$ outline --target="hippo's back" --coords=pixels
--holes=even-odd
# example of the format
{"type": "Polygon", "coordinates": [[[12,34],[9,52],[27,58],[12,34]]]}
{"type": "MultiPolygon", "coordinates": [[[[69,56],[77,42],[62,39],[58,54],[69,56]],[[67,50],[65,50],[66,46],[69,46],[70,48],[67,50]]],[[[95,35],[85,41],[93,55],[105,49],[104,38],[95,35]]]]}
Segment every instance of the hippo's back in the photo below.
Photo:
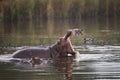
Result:
{"type": "Polygon", "coordinates": [[[45,58],[49,58],[51,56],[50,53],[50,52],[49,48],[25,48],[27,49],[22,49],[17,51],[13,53],[12,57],[15,58],[29,58],[36,57],[45,58]]]}

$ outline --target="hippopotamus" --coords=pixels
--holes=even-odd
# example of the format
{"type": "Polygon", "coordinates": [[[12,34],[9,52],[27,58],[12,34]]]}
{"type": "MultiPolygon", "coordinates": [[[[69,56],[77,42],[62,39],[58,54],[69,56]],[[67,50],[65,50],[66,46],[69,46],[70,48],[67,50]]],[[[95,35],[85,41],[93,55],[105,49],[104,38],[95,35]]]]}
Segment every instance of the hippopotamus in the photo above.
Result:
{"type": "Polygon", "coordinates": [[[75,55],[75,51],[71,42],[70,37],[72,34],[82,34],[82,31],[78,29],[74,29],[67,31],[67,33],[62,37],[54,44],[45,48],[37,47],[31,47],[23,49],[17,51],[12,54],[12,58],[29,58],[30,59],[34,57],[45,58],[51,58],[64,57],[69,55],[67,54],[75,55]]]}

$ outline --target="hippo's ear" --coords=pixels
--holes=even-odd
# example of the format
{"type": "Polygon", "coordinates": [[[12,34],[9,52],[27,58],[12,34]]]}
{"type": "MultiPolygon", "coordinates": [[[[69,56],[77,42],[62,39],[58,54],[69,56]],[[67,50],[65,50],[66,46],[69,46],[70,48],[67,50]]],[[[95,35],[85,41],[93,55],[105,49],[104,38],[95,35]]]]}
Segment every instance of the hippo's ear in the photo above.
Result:
{"type": "Polygon", "coordinates": [[[60,40],[59,39],[56,43],[58,46],[60,44],[60,40]]]}
{"type": "Polygon", "coordinates": [[[60,38],[57,42],[58,45],[60,45],[62,41],[62,38],[60,38]]]}

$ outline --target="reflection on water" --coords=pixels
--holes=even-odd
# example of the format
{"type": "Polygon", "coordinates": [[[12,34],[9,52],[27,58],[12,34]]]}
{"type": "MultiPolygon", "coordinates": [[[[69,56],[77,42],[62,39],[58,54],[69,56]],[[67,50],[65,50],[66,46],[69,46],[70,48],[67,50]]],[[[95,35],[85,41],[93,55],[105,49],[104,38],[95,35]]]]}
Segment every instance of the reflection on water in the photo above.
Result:
{"type": "Polygon", "coordinates": [[[40,21],[40,23],[37,23],[35,24],[31,22],[23,23],[11,24],[13,23],[0,23],[0,45],[5,46],[15,46],[32,45],[39,45],[50,44],[54,43],[57,39],[58,38],[64,35],[68,29],[75,28],[79,28],[84,30],[84,34],[83,36],[73,37],[72,36],[73,44],[77,45],[78,44],[83,44],[84,42],[84,38],[93,38],[94,40],[94,44],[99,44],[103,45],[106,44],[119,45],[119,41],[120,39],[119,34],[120,27],[119,20],[112,20],[114,21],[108,20],[94,20],[90,19],[92,20],[85,20],[87,21],[80,20],[76,20],[72,21],[68,20],[56,20],[40,21]]]}
{"type": "Polygon", "coordinates": [[[92,20],[84,20],[86,21],[78,20],[71,21],[69,20],[56,20],[40,21],[40,23],[31,23],[33,22],[12,24],[4,23],[0,23],[0,80],[103,80],[101,79],[110,80],[119,80],[120,78],[120,63],[119,65],[120,57],[120,42],[119,44],[120,38],[119,34],[120,28],[119,20],[94,20],[90,19],[92,20]],[[43,59],[41,64],[37,65],[36,64],[34,68],[28,61],[29,60],[23,60],[17,59],[15,63],[13,58],[8,58],[14,51],[31,46],[42,46],[50,45],[56,42],[56,40],[60,37],[64,35],[68,29],[72,29],[70,28],[80,28],[84,30],[84,35],[80,36],[75,36],[71,37],[72,42],[74,46],[74,48],[80,52],[80,55],[77,55],[75,59],[71,58],[72,57],[59,59],[58,60],[54,60],[49,63],[49,59],[43,59]],[[86,45],[84,42],[84,38],[90,38],[94,39],[92,45],[86,45]]]}

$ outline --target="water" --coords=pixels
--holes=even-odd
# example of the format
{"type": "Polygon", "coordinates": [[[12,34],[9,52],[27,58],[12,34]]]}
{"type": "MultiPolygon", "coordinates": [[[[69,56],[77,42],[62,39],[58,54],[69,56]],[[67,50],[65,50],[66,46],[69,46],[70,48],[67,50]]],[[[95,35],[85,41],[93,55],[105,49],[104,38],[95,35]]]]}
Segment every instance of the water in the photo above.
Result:
{"type": "MultiPolygon", "coordinates": [[[[109,45],[101,46],[90,45],[88,46],[75,46],[75,47],[80,53],[81,54],[77,55],[75,59],[71,58],[71,57],[59,59],[60,60],[55,61],[51,59],[43,59],[41,64],[36,65],[33,67],[30,63],[16,62],[10,62],[11,58],[8,57],[12,54],[1,55],[0,58],[0,79],[3,80],[16,80],[20,79],[25,80],[27,79],[32,80],[102,80],[100,79],[111,80],[120,79],[120,62],[119,64],[120,58],[120,46],[113,46],[109,45]],[[52,62],[47,62],[50,61],[52,62]]],[[[13,47],[12,49],[14,49],[13,47]]]]}
{"type": "Polygon", "coordinates": [[[55,21],[49,20],[46,22],[42,22],[42,20],[39,24],[35,23],[26,23],[10,24],[6,24],[0,23],[0,80],[120,80],[120,52],[119,39],[120,41],[119,32],[120,28],[118,27],[120,26],[119,21],[100,21],[95,20],[79,21],[80,20],[72,21],[67,20],[61,21],[55,21]],[[72,29],[70,28],[80,28],[84,30],[84,35],[80,36],[72,36],[71,39],[75,49],[81,53],[76,56],[76,58],[69,57],[56,60],[50,59],[41,59],[42,63],[34,66],[28,61],[30,60],[25,60],[17,59],[15,62],[13,58],[9,58],[14,51],[28,47],[39,46],[41,47],[50,45],[55,43],[59,38],[60,37],[64,35],[68,29],[72,29]],[[92,38],[94,39],[93,43],[87,44],[84,43],[84,38],[92,38]]]}

